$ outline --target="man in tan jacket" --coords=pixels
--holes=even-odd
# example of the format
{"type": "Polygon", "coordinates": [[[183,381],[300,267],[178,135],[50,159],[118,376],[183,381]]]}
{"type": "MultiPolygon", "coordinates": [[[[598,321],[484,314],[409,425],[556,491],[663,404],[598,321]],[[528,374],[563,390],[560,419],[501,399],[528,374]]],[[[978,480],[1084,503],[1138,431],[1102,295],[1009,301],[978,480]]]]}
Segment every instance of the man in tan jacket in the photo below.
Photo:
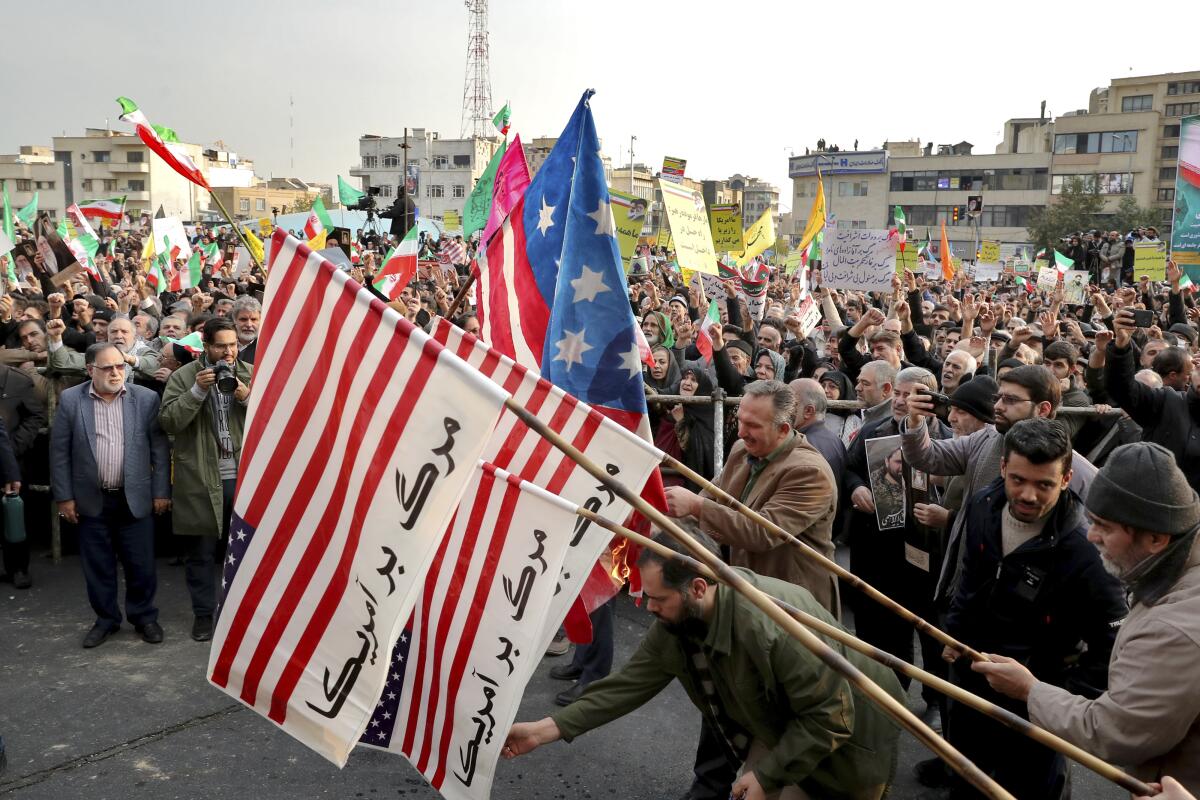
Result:
{"type": "MultiPolygon", "coordinates": [[[[823,555],[833,559],[832,529],[838,502],[836,483],[827,461],[792,425],[796,399],[788,386],[781,381],[771,380],[748,383],[738,410],[739,436],[716,483],[725,491],[794,535],[823,555]]],[[[705,493],[697,494],[680,487],[667,488],[668,513],[676,517],[693,517],[703,531],[730,548],[731,565],[746,567],[761,575],[781,579],[806,588],[835,618],[839,613],[835,577],[798,548],[705,493]]]]}
{"type": "Polygon", "coordinates": [[[1169,775],[1193,793],[1200,792],[1200,546],[1196,543],[1200,521],[1200,498],[1187,482],[1170,452],[1158,444],[1139,442],[1116,448],[1093,480],[1085,503],[1091,524],[1087,538],[1099,547],[1106,569],[1124,583],[1133,603],[1116,639],[1110,659],[1107,691],[1093,700],[1041,682],[1019,662],[1000,656],[989,656],[995,663],[974,663],[971,668],[984,674],[994,689],[1028,704],[1030,720],[1106,760],[1125,765],[1141,780],[1158,781],[1169,775]]]}

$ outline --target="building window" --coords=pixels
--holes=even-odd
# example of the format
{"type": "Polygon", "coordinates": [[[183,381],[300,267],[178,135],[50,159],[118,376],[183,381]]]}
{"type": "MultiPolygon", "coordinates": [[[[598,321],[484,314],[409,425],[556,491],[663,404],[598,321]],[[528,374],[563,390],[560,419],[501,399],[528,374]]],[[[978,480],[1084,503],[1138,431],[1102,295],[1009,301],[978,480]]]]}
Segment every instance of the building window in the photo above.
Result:
{"type": "Polygon", "coordinates": [[[1130,194],[1133,190],[1133,181],[1131,173],[1099,173],[1095,174],[1070,174],[1054,175],[1052,182],[1052,194],[1058,195],[1062,193],[1064,186],[1069,186],[1072,182],[1077,180],[1081,182],[1083,191],[1101,194],[1130,194]]]}
{"type": "MultiPolygon", "coordinates": [[[[865,181],[852,182],[838,181],[838,195],[843,197],[850,196],[867,196],[868,192],[868,183],[865,181]]],[[[761,213],[763,207],[757,205],[750,209],[751,213],[756,210],[761,213]]]]}
{"type": "Polygon", "coordinates": [[[1157,201],[1173,201],[1175,196],[1175,188],[1159,188],[1157,191],[1157,201]]]}
{"type": "Polygon", "coordinates": [[[1174,82],[1168,83],[1167,90],[1168,95],[1174,95],[1200,93],[1200,81],[1189,81],[1185,82],[1174,82]]]}
{"type": "Polygon", "coordinates": [[[55,186],[55,181],[34,181],[34,188],[37,190],[54,190],[55,186]]]}
{"type": "Polygon", "coordinates": [[[145,180],[130,180],[128,184],[128,190],[131,191],[138,192],[145,191],[145,180]]]}
{"type": "Polygon", "coordinates": [[[88,192],[92,191],[92,187],[93,181],[85,179],[81,181],[81,187],[83,191],[88,192]]]}
{"type": "Polygon", "coordinates": [[[377,167],[377,156],[368,156],[364,155],[362,158],[362,167],[365,169],[373,169],[377,167]]]}
{"type": "Polygon", "coordinates": [[[1055,154],[1066,154],[1129,152],[1136,152],[1138,131],[1116,131],[1110,132],[1067,134],[1059,134],[1055,136],[1055,154]]]}
{"type": "Polygon", "coordinates": [[[865,220],[851,220],[851,229],[866,229],[867,225],[865,220]]]}
{"type": "Polygon", "coordinates": [[[431,198],[444,198],[444,185],[430,184],[427,187],[427,196],[431,198]]]}
{"type": "Polygon", "coordinates": [[[393,187],[389,184],[383,184],[378,187],[379,189],[379,195],[383,197],[391,197],[393,192],[393,187]]]}
{"type": "Polygon", "coordinates": [[[1164,125],[1162,134],[1163,138],[1179,138],[1181,125],[1164,125]]]}
{"type": "Polygon", "coordinates": [[[1153,95],[1137,95],[1122,98],[1121,108],[1122,112],[1132,112],[1150,110],[1152,109],[1153,95]]]}
{"type": "Polygon", "coordinates": [[[466,194],[465,189],[465,185],[458,184],[452,186],[452,197],[458,199],[465,198],[466,194]]]}
{"type": "Polygon", "coordinates": [[[144,163],[145,152],[138,150],[127,151],[127,163],[144,163]]]}
{"type": "Polygon", "coordinates": [[[255,198],[255,210],[263,213],[266,209],[266,202],[265,198],[255,198]]]}
{"type": "Polygon", "coordinates": [[[1164,145],[1161,149],[1161,159],[1178,159],[1178,146],[1172,145],[1164,145]]]}
{"type": "Polygon", "coordinates": [[[117,188],[117,179],[103,179],[103,185],[104,191],[115,191],[117,188]]]}
{"type": "Polygon", "coordinates": [[[108,163],[111,159],[110,151],[93,151],[92,153],[93,161],[97,163],[108,163]]]}
{"type": "Polygon", "coordinates": [[[15,181],[16,185],[16,190],[26,192],[32,191],[32,181],[28,179],[18,179],[15,181]]]}
{"type": "Polygon", "coordinates": [[[432,157],[432,167],[435,169],[448,169],[449,160],[446,155],[432,157]]]}
{"type": "Polygon", "coordinates": [[[1161,167],[1159,171],[1159,180],[1175,180],[1177,171],[1176,167],[1161,167]]]}
{"type": "Polygon", "coordinates": [[[394,168],[400,166],[400,158],[393,154],[383,156],[382,162],[383,168],[394,168]]]}
{"type": "Polygon", "coordinates": [[[1044,190],[1047,185],[1047,170],[1043,168],[1005,168],[984,170],[935,170],[892,173],[890,177],[890,190],[895,192],[906,191],[966,190],[978,191],[989,190],[1044,190]]]}
{"type": "Polygon", "coordinates": [[[1176,117],[1194,115],[1200,113],[1200,102],[1192,102],[1188,103],[1166,104],[1165,109],[1165,116],[1176,117]]]}
{"type": "Polygon", "coordinates": [[[239,211],[244,212],[250,212],[250,198],[241,198],[239,201],[239,211]]]}
{"type": "Polygon", "coordinates": [[[453,156],[453,163],[455,168],[469,168],[471,165],[471,157],[467,154],[457,154],[453,156]]]}

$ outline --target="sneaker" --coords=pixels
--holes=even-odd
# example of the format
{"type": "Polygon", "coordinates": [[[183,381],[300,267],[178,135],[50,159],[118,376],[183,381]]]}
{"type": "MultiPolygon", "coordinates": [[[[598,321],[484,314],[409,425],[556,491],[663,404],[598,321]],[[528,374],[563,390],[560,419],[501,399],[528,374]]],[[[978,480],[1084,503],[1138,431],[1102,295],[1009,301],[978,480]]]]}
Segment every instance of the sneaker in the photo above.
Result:
{"type": "Polygon", "coordinates": [[[212,640],[214,625],[212,616],[196,616],[194,621],[191,633],[191,637],[196,641],[201,642],[212,640]]]}
{"type": "Polygon", "coordinates": [[[565,634],[560,632],[554,638],[546,650],[546,657],[557,657],[566,654],[570,648],[570,643],[565,634]]]}

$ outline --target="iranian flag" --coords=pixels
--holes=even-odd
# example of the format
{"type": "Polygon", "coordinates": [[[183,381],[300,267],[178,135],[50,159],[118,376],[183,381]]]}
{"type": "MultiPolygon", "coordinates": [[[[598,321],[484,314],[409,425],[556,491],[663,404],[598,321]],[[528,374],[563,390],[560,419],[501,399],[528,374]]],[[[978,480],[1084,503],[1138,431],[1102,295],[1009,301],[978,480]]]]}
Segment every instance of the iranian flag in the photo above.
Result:
{"type": "Polygon", "coordinates": [[[390,300],[396,300],[415,274],[417,267],[418,237],[418,228],[414,225],[395,249],[390,252],[382,267],[372,283],[376,289],[390,300]]]}
{"type": "Polygon", "coordinates": [[[182,347],[193,356],[197,356],[203,351],[203,345],[201,333],[199,331],[191,332],[188,336],[178,339],[170,339],[169,341],[182,347]]]}
{"type": "Polygon", "coordinates": [[[903,253],[906,245],[906,219],[901,206],[897,205],[894,209],[895,230],[897,234],[899,242],[900,252],[903,253]]]}
{"type": "Polygon", "coordinates": [[[324,206],[322,199],[319,195],[314,201],[308,218],[304,227],[305,233],[310,242],[322,237],[321,248],[325,247],[323,237],[333,228],[333,224],[324,206]]]}
{"type": "Polygon", "coordinates": [[[223,265],[224,261],[223,251],[218,243],[213,242],[203,246],[201,249],[204,255],[205,262],[215,273],[223,265]]]}
{"type": "Polygon", "coordinates": [[[72,204],[66,208],[66,213],[80,236],[87,235],[98,241],[99,238],[78,205],[72,204]]]}
{"type": "Polygon", "coordinates": [[[78,204],[78,208],[83,215],[89,217],[97,217],[117,221],[121,219],[126,200],[126,196],[85,201],[78,204]]]}
{"type": "Polygon", "coordinates": [[[720,324],[720,316],[717,302],[714,298],[710,303],[705,317],[701,323],[695,344],[708,363],[712,363],[713,357],[713,347],[711,333],[713,326],[720,324]]]}
{"type": "Polygon", "coordinates": [[[178,173],[195,184],[211,191],[211,187],[198,167],[180,144],[173,129],[151,125],[135,103],[127,97],[120,97],[116,99],[122,108],[121,120],[135,125],[137,134],[142,141],[178,173]]]}
{"type": "Polygon", "coordinates": [[[194,250],[186,265],[182,268],[176,270],[171,281],[170,290],[178,292],[188,288],[197,287],[202,279],[203,269],[203,263],[201,254],[199,250],[194,250]]]}
{"type": "Polygon", "coordinates": [[[493,123],[502,135],[507,135],[510,129],[510,124],[511,110],[510,106],[507,102],[496,114],[493,119],[493,123]]]}
{"type": "Polygon", "coordinates": [[[1059,273],[1064,273],[1074,267],[1075,261],[1069,258],[1056,249],[1053,251],[1054,256],[1055,265],[1059,273]]]}

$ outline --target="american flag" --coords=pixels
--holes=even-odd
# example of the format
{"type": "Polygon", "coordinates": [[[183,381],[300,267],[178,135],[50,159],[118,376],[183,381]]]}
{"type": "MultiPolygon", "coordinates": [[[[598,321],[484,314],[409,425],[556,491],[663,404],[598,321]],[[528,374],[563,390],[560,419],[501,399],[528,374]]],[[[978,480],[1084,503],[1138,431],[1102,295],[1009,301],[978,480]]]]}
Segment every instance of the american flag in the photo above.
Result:
{"type": "Polygon", "coordinates": [[[545,649],[541,637],[555,594],[562,591],[558,578],[576,517],[574,506],[484,462],[475,473],[428,574],[420,600],[393,653],[388,681],[360,743],[401,753],[446,797],[452,800],[487,800],[500,752],[524,690],[545,649]]]}
{"type": "Polygon", "coordinates": [[[446,263],[457,265],[466,262],[466,249],[462,243],[452,239],[442,246],[440,253],[441,259],[446,263]]]}
{"type": "Polygon", "coordinates": [[[449,520],[502,408],[505,393],[307,247],[279,230],[274,237],[257,367],[247,416],[229,549],[222,582],[225,595],[209,658],[209,680],[340,766],[365,728],[388,673],[388,653],[408,617],[449,520]]]}
{"type": "MultiPolygon", "coordinates": [[[[511,394],[516,400],[631,490],[639,492],[656,473],[663,454],[643,439],[521,365],[439,317],[432,336],[511,394]]],[[[588,508],[614,521],[625,520],[631,507],[505,409],[485,449],[482,458],[570,502],[588,508]]],[[[574,523],[575,534],[561,580],[565,591],[556,596],[550,622],[543,636],[547,645],[576,597],[582,594],[583,608],[572,608],[571,631],[583,638],[588,631],[586,613],[609,598],[621,585],[611,574],[611,561],[607,561],[609,532],[582,519],[574,523]]]]}

